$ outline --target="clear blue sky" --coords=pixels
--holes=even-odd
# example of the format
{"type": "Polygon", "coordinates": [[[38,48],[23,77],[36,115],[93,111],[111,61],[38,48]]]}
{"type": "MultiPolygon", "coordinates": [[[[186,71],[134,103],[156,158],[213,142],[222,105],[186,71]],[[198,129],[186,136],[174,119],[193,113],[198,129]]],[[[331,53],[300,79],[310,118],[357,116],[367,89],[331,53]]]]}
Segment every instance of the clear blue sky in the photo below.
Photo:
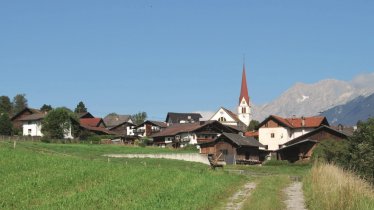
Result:
{"type": "Polygon", "coordinates": [[[39,108],[43,103],[74,108],[81,99],[94,115],[103,116],[112,111],[123,114],[144,111],[153,119],[163,119],[168,111],[216,111],[220,106],[235,107],[238,100],[242,66],[242,55],[246,54],[247,77],[250,96],[256,105],[271,101],[296,82],[310,83],[327,78],[350,80],[357,74],[374,71],[374,1],[278,1],[215,1],[153,1],[149,0],[119,1],[49,1],[29,1],[5,0],[0,2],[0,95],[13,96],[18,93],[26,93],[30,107],[39,108]]]}

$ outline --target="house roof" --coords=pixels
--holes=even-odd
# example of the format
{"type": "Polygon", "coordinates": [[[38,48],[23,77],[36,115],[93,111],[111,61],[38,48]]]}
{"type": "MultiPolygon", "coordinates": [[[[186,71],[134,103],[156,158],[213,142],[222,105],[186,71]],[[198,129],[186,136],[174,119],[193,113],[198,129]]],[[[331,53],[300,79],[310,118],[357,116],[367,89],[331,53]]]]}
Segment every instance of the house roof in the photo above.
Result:
{"type": "Polygon", "coordinates": [[[28,115],[21,118],[20,121],[26,121],[39,120],[43,119],[46,115],[45,113],[36,113],[34,114],[28,115]]]}
{"type": "Polygon", "coordinates": [[[109,127],[114,127],[124,123],[124,122],[128,122],[131,118],[131,116],[129,115],[109,115],[107,116],[103,119],[104,121],[108,128],[109,127]]]}
{"type": "Polygon", "coordinates": [[[249,101],[250,103],[248,92],[246,77],[245,65],[243,64],[242,80],[241,87],[240,95],[239,100],[239,105],[241,102],[242,98],[244,98],[247,104],[250,105],[249,101]]]}
{"type": "Polygon", "coordinates": [[[81,113],[76,113],[76,114],[79,119],[84,118],[94,118],[94,117],[91,113],[87,112],[83,112],[81,113]]]}
{"type": "Polygon", "coordinates": [[[190,122],[199,122],[199,119],[202,118],[201,114],[197,113],[182,113],[168,112],[165,122],[176,123],[180,123],[181,121],[190,122]]]}
{"type": "Polygon", "coordinates": [[[260,123],[258,127],[260,127],[270,120],[274,120],[286,127],[293,128],[293,129],[302,128],[316,128],[321,126],[322,125],[329,125],[327,120],[326,117],[322,116],[305,117],[295,118],[297,117],[289,118],[285,118],[278,116],[274,115],[270,115],[270,116],[260,123]]]}
{"type": "Polygon", "coordinates": [[[110,130],[112,130],[117,128],[123,125],[127,124],[128,126],[126,127],[130,126],[134,126],[135,124],[128,122],[124,122],[122,123],[117,125],[113,127],[106,127],[110,130]]]}
{"type": "Polygon", "coordinates": [[[196,129],[201,127],[200,123],[185,123],[181,124],[177,123],[178,124],[174,124],[159,132],[154,134],[150,137],[157,137],[170,136],[174,136],[180,133],[192,132],[193,131],[196,129]]]}
{"type": "Polygon", "coordinates": [[[42,113],[43,112],[37,109],[27,107],[25,108],[11,117],[11,121],[12,121],[21,115],[25,112],[28,112],[32,114],[42,113]]]}
{"type": "Polygon", "coordinates": [[[181,133],[194,132],[203,131],[201,130],[205,128],[204,127],[214,124],[221,125],[225,127],[226,127],[226,129],[219,132],[229,131],[238,132],[239,132],[239,130],[230,126],[225,125],[217,121],[208,121],[203,124],[199,123],[192,123],[178,124],[174,124],[168,127],[162,131],[151,136],[152,137],[156,137],[173,136],[177,135],[181,133]]]}
{"type": "Polygon", "coordinates": [[[114,135],[118,133],[114,132],[102,127],[97,127],[81,124],[80,123],[80,127],[81,127],[90,131],[103,133],[104,134],[114,135]]]}
{"type": "Polygon", "coordinates": [[[342,138],[346,138],[349,136],[345,134],[328,126],[322,125],[316,129],[303,135],[291,140],[284,144],[287,146],[292,145],[290,144],[295,144],[309,138],[315,134],[322,131],[326,131],[331,133],[342,138]]]}
{"type": "Polygon", "coordinates": [[[247,133],[246,131],[244,135],[247,137],[258,137],[259,136],[259,132],[257,131],[248,131],[247,133]]]}
{"type": "Polygon", "coordinates": [[[229,110],[223,107],[221,107],[227,114],[237,122],[241,122],[237,115],[238,114],[236,114],[229,110]]]}
{"type": "Polygon", "coordinates": [[[102,118],[82,118],[84,119],[80,119],[80,124],[82,125],[94,127],[98,127],[101,122],[104,123],[104,127],[106,127],[106,126],[102,118]]]}
{"type": "Polygon", "coordinates": [[[158,121],[146,120],[148,121],[146,121],[141,124],[136,126],[135,128],[138,128],[144,126],[144,124],[149,124],[163,128],[166,128],[167,127],[167,123],[166,122],[158,121]]]}
{"type": "Polygon", "coordinates": [[[225,137],[235,144],[236,145],[241,147],[244,146],[261,147],[265,147],[259,141],[252,137],[245,137],[239,134],[229,133],[223,133],[220,137],[215,140],[215,141],[219,141],[223,138],[225,137]]]}

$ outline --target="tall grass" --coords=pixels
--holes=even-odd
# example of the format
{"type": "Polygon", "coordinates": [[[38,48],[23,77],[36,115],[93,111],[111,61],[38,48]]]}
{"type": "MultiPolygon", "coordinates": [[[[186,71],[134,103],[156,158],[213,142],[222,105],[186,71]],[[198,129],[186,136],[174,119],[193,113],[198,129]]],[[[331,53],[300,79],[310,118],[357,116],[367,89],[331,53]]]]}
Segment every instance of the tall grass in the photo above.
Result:
{"type": "Polygon", "coordinates": [[[372,187],[370,184],[351,173],[340,168],[334,165],[318,163],[313,166],[309,175],[304,180],[304,188],[308,209],[314,210],[321,209],[330,210],[337,209],[341,210],[370,209],[374,209],[374,192],[372,187]]]}

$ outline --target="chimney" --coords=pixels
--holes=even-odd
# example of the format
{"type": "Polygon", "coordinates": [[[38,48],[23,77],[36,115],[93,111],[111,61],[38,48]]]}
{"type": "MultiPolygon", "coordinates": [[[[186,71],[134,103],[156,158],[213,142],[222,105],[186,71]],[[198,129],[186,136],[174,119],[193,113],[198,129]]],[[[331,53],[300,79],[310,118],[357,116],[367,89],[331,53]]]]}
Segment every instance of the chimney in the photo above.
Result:
{"type": "Polygon", "coordinates": [[[305,127],[305,117],[303,115],[301,118],[301,126],[304,127],[305,127]]]}

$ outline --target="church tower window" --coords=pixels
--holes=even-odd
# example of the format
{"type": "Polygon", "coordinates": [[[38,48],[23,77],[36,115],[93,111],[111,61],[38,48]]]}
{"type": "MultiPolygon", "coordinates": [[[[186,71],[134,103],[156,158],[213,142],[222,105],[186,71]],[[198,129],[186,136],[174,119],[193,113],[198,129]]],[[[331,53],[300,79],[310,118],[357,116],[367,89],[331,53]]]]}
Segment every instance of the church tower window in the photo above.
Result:
{"type": "Polygon", "coordinates": [[[225,117],[221,117],[217,120],[220,122],[226,122],[226,118],[225,117]]]}

